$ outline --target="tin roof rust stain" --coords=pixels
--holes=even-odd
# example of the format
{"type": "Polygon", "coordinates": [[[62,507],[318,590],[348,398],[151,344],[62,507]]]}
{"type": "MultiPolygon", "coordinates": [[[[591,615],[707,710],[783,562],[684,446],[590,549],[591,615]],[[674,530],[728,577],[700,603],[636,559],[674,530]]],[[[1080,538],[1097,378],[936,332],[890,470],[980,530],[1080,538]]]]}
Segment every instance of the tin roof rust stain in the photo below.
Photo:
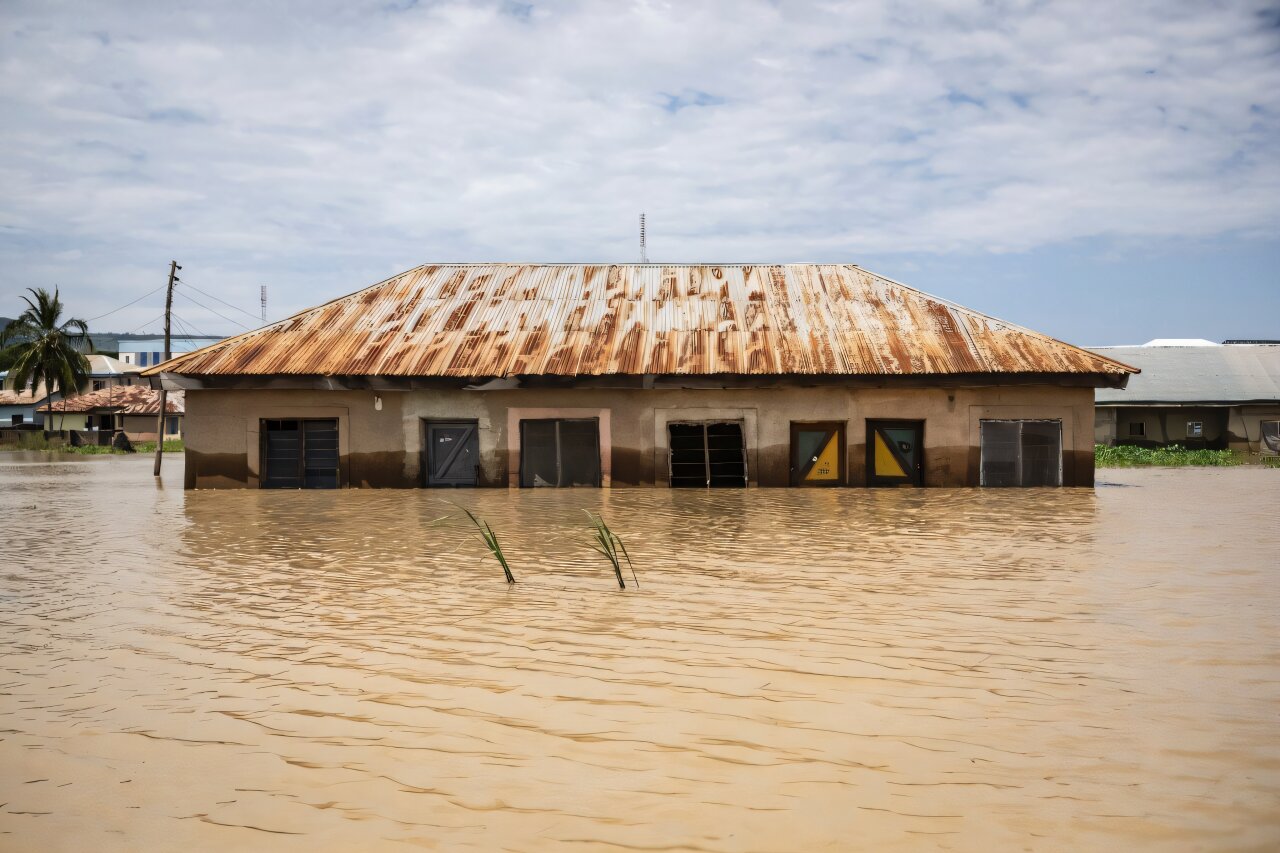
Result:
{"type": "MultiPolygon", "coordinates": [[[[86,413],[101,409],[133,415],[155,415],[159,413],[160,392],[144,386],[114,386],[74,396],[40,407],[39,412],[68,413],[86,413]]],[[[170,414],[184,414],[184,392],[171,390],[166,396],[166,412],[170,414]]]]}
{"type": "Polygon", "coordinates": [[[347,375],[489,377],[528,375],[682,374],[837,374],[1066,373],[1123,374],[1135,371],[1122,363],[942,300],[851,265],[577,265],[458,264],[421,266],[365,289],[262,328],[177,357],[145,372],[193,375],[347,375]]]}

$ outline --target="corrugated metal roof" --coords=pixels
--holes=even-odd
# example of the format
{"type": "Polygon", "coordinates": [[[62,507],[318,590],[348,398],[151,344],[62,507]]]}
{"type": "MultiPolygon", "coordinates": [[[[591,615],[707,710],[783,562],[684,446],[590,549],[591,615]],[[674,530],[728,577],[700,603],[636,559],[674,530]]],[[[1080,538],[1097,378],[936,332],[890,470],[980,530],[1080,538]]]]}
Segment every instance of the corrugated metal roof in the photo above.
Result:
{"type": "Polygon", "coordinates": [[[125,363],[115,358],[96,353],[85,356],[89,364],[89,376],[108,376],[121,375],[127,373],[139,373],[142,369],[135,365],[125,363]]]}
{"type": "MultiPolygon", "coordinates": [[[[102,409],[120,412],[124,414],[153,415],[158,414],[160,392],[141,385],[115,386],[75,396],[41,407],[38,411],[60,413],[82,413],[102,409]]],[[[170,414],[184,414],[184,394],[180,391],[170,391],[166,400],[166,412],[170,414]]]]}
{"type": "Polygon", "coordinates": [[[533,375],[681,374],[825,374],[880,375],[974,373],[1128,373],[1123,364],[931,296],[851,265],[574,265],[456,264],[420,266],[366,289],[146,370],[145,375],[334,375],[482,377],[533,375]]]}
{"type": "Polygon", "coordinates": [[[1280,345],[1175,346],[1146,346],[1094,348],[1095,352],[1141,368],[1141,375],[1130,379],[1126,389],[1098,388],[1095,397],[1097,404],[1108,405],[1207,403],[1280,402],[1280,345]]]}
{"type": "MultiPolygon", "coordinates": [[[[30,406],[44,401],[48,395],[44,383],[40,383],[31,391],[6,389],[0,386],[0,406],[30,406]]],[[[4,377],[7,382],[6,373],[0,373],[0,377],[4,377]]]]}

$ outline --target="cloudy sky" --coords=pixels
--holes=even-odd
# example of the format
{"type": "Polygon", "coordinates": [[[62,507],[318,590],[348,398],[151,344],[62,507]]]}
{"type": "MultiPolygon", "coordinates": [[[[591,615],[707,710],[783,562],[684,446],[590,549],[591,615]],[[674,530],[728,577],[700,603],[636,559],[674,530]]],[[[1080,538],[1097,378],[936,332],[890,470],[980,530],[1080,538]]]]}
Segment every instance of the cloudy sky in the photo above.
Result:
{"type": "MultiPolygon", "coordinates": [[[[852,262],[969,306],[1086,345],[1140,342],[1155,337],[1280,337],[1280,10],[1253,2],[879,2],[658,2],[355,2],[159,3],[2,0],[0,9],[0,314],[14,315],[23,288],[60,286],[73,314],[94,319],[162,285],[171,257],[185,266],[175,310],[184,329],[225,335],[255,323],[259,284],[269,285],[269,315],[275,319],[423,262],[494,260],[627,262],[637,259],[637,214],[648,212],[653,261],[852,262]]],[[[91,322],[95,330],[158,330],[162,293],[91,322]]]]}

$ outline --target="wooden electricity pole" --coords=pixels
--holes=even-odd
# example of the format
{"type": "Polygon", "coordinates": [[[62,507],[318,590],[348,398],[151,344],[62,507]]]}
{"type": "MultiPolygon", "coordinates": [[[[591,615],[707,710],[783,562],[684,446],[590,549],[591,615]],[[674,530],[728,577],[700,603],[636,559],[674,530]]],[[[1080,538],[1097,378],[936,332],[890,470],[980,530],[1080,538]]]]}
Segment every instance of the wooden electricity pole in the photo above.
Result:
{"type": "MultiPolygon", "coordinates": [[[[164,317],[164,361],[168,361],[171,357],[171,310],[174,284],[179,281],[176,272],[182,267],[172,260],[167,286],[166,301],[164,317]]],[[[162,384],[159,399],[159,411],[157,417],[157,429],[156,450],[153,475],[159,478],[161,470],[167,402],[167,393],[162,384]]]]}

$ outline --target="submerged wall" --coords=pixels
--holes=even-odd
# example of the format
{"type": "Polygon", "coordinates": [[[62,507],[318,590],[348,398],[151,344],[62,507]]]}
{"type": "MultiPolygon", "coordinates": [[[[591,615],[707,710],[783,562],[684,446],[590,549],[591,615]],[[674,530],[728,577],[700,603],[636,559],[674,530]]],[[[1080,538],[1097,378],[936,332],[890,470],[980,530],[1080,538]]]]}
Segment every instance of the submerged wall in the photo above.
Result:
{"type": "Polygon", "coordinates": [[[1172,445],[1225,449],[1254,454],[1264,452],[1261,440],[1262,422],[1280,420],[1280,405],[1262,405],[1225,406],[1099,406],[1096,413],[1095,438],[1099,444],[1136,444],[1148,446],[1164,446],[1172,445]],[[1193,422],[1202,424],[1201,437],[1188,436],[1188,424],[1193,422]],[[1133,428],[1134,423],[1143,425],[1138,431],[1133,428]]]}
{"type": "Polygon", "coordinates": [[[480,486],[516,485],[519,466],[519,422],[522,418],[599,417],[603,485],[667,485],[667,424],[674,420],[735,420],[743,424],[751,486],[788,486],[791,478],[790,430],[792,422],[834,421],[846,424],[847,485],[866,485],[866,425],[867,419],[924,420],[924,486],[967,486],[979,483],[979,421],[983,419],[1049,419],[1062,421],[1063,486],[1092,486],[1094,429],[1093,388],[1026,385],[967,388],[888,388],[794,387],[730,390],[636,390],[567,389],[375,391],[189,390],[185,398],[186,482],[187,488],[258,488],[260,469],[260,420],[278,418],[333,418],[338,420],[342,483],[351,487],[416,487],[421,485],[425,419],[476,419],[479,427],[480,486]]]}

